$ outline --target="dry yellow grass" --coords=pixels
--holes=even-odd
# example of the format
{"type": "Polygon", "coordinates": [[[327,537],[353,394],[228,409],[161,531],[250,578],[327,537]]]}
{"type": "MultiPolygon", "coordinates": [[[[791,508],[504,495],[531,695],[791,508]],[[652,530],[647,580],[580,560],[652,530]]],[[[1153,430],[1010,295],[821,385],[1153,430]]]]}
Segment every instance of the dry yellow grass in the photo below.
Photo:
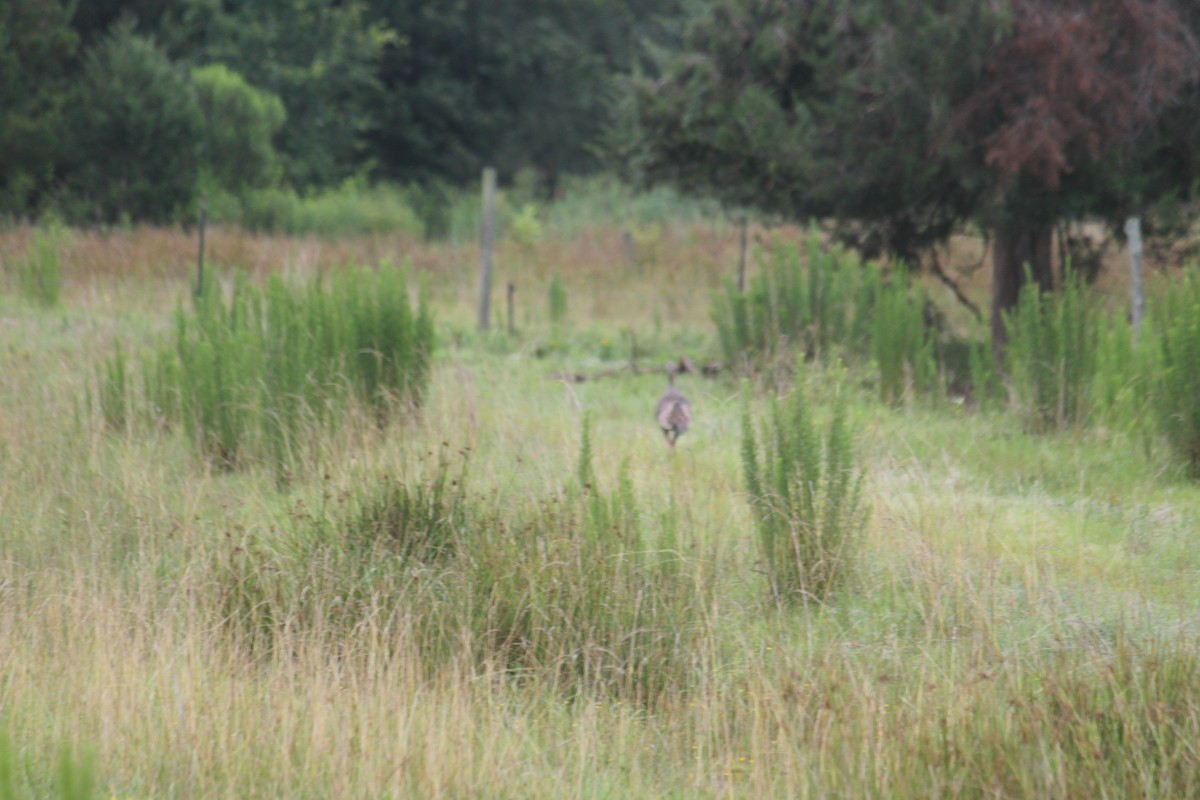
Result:
{"type": "MultiPolygon", "coordinates": [[[[652,374],[568,386],[547,377],[559,363],[535,358],[524,341],[495,354],[478,340],[447,335],[472,327],[478,254],[473,248],[378,238],[332,242],[211,231],[211,263],[302,274],[344,263],[408,259],[431,283],[444,341],[421,419],[379,431],[368,418],[354,419],[315,446],[313,474],[281,494],[267,470],[222,475],[199,463],[179,434],[145,431],[122,437],[103,434],[83,399],[116,336],[136,348],[157,341],[192,276],[195,242],[186,231],[137,229],[110,234],[76,233],[67,252],[63,308],[40,312],[0,296],[0,718],[31,795],[48,794],[58,747],[93,752],[103,797],[651,797],[1154,796],[1199,794],[1200,674],[1196,666],[1197,561],[1191,542],[1200,517],[1196,488],[1161,477],[1152,447],[1095,434],[1028,438],[1007,419],[953,409],[892,411],[848,389],[872,513],[853,589],[829,609],[777,610],[767,603],[749,515],[740,493],[740,393],[733,381],[686,379],[697,422],[674,453],[665,449],[650,414],[664,378],[652,374]],[[573,695],[549,675],[506,676],[497,665],[459,659],[432,669],[418,638],[370,614],[350,633],[300,626],[279,631],[280,651],[270,656],[248,652],[213,616],[214,561],[245,539],[268,535],[293,508],[383,477],[408,477],[431,449],[471,446],[471,486],[502,514],[560,491],[575,469],[583,410],[590,411],[596,473],[607,488],[625,463],[644,514],[678,510],[686,561],[714,592],[700,619],[690,684],[642,706],[615,695],[573,695]]],[[[628,264],[619,230],[602,230],[525,249],[506,242],[497,255],[497,285],[518,282],[519,326],[531,339],[545,334],[545,285],[555,271],[564,275],[576,326],[678,332],[706,341],[710,293],[736,264],[737,232],[732,227],[693,225],[664,228],[644,261],[628,264]]],[[[834,372],[815,367],[807,380],[823,407],[834,401],[834,372]]],[[[970,297],[986,307],[986,268],[963,280],[970,297]]],[[[20,252],[24,230],[0,234],[0,259],[20,252]]],[[[955,264],[974,258],[966,242],[957,245],[955,264]]]]}

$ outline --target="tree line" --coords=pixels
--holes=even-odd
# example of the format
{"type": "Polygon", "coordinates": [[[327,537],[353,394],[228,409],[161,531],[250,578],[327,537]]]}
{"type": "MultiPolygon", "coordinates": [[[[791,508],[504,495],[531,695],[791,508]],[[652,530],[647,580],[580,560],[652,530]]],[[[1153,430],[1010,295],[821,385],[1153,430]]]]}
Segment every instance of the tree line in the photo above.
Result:
{"type": "Polygon", "coordinates": [[[201,190],[243,192],[271,184],[312,192],[353,178],[446,186],[476,178],[485,162],[510,175],[518,169],[534,169],[549,192],[562,172],[597,169],[599,133],[607,126],[620,80],[635,73],[654,74],[657,53],[678,45],[689,0],[163,0],[6,0],[0,4],[0,216],[31,216],[48,209],[75,221],[108,223],[123,219],[170,222],[191,211],[201,190]]]}

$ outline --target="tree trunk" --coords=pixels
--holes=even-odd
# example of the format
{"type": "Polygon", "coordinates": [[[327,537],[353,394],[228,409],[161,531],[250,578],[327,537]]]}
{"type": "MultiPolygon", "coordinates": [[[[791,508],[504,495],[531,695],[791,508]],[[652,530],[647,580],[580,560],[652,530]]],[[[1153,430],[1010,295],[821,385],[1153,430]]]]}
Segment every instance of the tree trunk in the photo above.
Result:
{"type": "Polygon", "coordinates": [[[1051,262],[1053,228],[1050,224],[1013,221],[996,228],[993,239],[993,291],[991,315],[993,354],[997,364],[1001,364],[1007,340],[1007,334],[1002,315],[1016,306],[1020,292],[1026,281],[1027,273],[1044,292],[1054,289],[1051,262]]]}

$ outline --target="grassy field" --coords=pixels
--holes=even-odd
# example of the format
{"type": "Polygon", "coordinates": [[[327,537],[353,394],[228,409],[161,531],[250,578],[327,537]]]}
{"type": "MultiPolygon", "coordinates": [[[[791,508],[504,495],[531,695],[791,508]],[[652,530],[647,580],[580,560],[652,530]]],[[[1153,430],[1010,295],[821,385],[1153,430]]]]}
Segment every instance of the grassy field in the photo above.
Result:
{"type": "MultiPolygon", "coordinates": [[[[195,244],[186,234],[158,229],[74,234],[64,246],[63,295],[57,308],[35,308],[5,285],[0,311],[0,798],[59,794],[104,797],[1200,797],[1200,550],[1200,486],[1186,480],[1156,438],[1097,428],[1042,436],[1026,434],[1010,414],[951,403],[883,407],[865,367],[810,364],[798,379],[821,421],[845,407],[870,509],[849,582],[822,607],[771,603],[741,473],[742,414],[761,414],[768,400],[727,373],[678,379],[695,408],[695,426],[670,451],[651,415],[666,376],[621,372],[632,356],[647,369],[683,353],[701,363],[717,356],[710,296],[736,264],[737,229],[717,223],[639,228],[631,261],[619,228],[596,228],[500,247],[496,284],[516,283],[515,336],[507,335],[502,287],[494,332],[474,330],[476,249],[379,237],[330,241],[210,232],[210,263],[301,277],[349,263],[405,262],[430,288],[439,344],[421,413],[382,426],[364,409],[314,439],[307,468],[283,487],[266,467],[225,472],[203,463],[180,431],[136,424],[127,434],[106,433],[90,398],[115,342],[134,355],[169,336],[170,314],[187,290],[195,244]],[[341,512],[383,486],[430,487],[440,459],[465,483],[460,535],[483,542],[447,565],[391,566],[382,551],[327,547],[355,517],[341,512]],[[577,476],[586,417],[595,496],[611,501],[618,537],[582,553],[571,544],[595,531],[577,476]],[[555,274],[567,291],[565,322],[551,327],[546,293],[555,274]],[[497,645],[499,610],[526,638],[497,645]],[[600,377],[580,383],[558,379],[563,372],[600,377]],[[579,590],[596,574],[614,582],[579,590]],[[578,664],[617,665],[594,675],[578,664]]],[[[0,236],[0,258],[11,264],[29,236],[20,228],[0,236]]],[[[986,269],[963,279],[968,293],[986,308],[986,269]]],[[[964,327],[968,316],[930,285],[964,327]]]]}

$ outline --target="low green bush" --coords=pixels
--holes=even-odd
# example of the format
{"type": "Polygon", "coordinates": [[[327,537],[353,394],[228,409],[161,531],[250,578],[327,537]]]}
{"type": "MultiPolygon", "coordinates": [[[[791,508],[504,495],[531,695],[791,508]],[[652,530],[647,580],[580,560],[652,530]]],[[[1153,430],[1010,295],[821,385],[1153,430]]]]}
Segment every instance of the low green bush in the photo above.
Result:
{"type": "Polygon", "coordinates": [[[337,187],[306,195],[289,188],[276,187],[248,190],[236,195],[213,191],[209,200],[209,218],[215,222],[241,225],[251,230],[292,235],[313,235],[331,238],[348,236],[398,233],[421,237],[427,226],[409,201],[409,194],[400,188],[383,184],[370,186],[360,181],[350,180],[337,187]]]}
{"type": "Polygon", "coordinates": [[[622,467],[612,492],[599,490],[586,448],[581,454],[579,474],[589,480],[530,503],[502,508],[466,489],[467,467],[453,468],[448,454],[409,479],[367,481],[316,506],[297,506],[278,527],[234,534],[215,555],[214,611],[222,627],[247,650],[269,655],[282,636],[304,633],[338,642],[364,628],[373,628],[417,648],[430,671],[465,658],[480,669],[499,669],[519,679],[534,677],[569,695],[596,690],[648,702],[668,691],[686,687],[701,625],[706,583],[695,576],[676,546],[678,522],[673,512],[651,521],[640,512],[626,465],[622,467]]]}
{"type": "Polygon", "coordinates": [[[1096,375],[1096,362],[1099,345],[1099,314],[1091,302],[1086,288],[1076,276],[1070,275],[1058,293],[1044,293],[1031,278],[1021,292],[1016,308],[1004,317],[1008,338],[1005,359],[1015,409],[1030,429],[1038,431],[1064,428],[1085,423],[1092,409],[1091,389],[1096,375]]]}
{"type": "MultiPolygon", "coordinates": [[[[884,403],[896,405],[908,397],[918,394],[928,396],[935,395],[939,389],[940,378],[935,351],[935,337],[924,316],[924,298],[904,274],[893,274],[891,284],[880,288],[875,294],[874,307],[870,314],[871,353],[880,375],[880,396],[884,403]]],[[[864,269],[873,270],[878,269],[870,265],[864,269]]]]}
{"type": "Polygon", "coordinates": [[[808,238],[806,261],[802,262],[798,248],[777,243],[743,294],[729,282],[715,298],[712,314],[726,360],[744,370],[758,368],[782,356],[790,360],[792,353],[802,352],[811,357],[826,354],[834,343],[854,352],[866,352],[870,337],[870,312],[880,285],[879,271],[873,268],[864,270],[856,255],[822,249],[815,227],[808,238]]]}
{"type": "MultiPolygon", "coordinates": [[[[145,359],[143,408],[164,423],[181,423],[213,464],[229,469],[246,461],[269,460],[281,477],[296,464],[309,433],[333,426],[349,401],[373,409],[381,425],[393,414],[420,403],[427,383],[433,340],[433,321],[422,294],[413,308],[405,271],[385,264],[374,270],[347,267],[304,285],[293,285],[274,275],[261,290],[239,276],[227,301],[218,282],[210,282],[190,313],[180,304],[175,313],[173,340],[145,359]]],[[[110,425],[122,428],[121,411],[135,402],[125,378],[124,357],[119,348],[103,371],[100,395],[103,415],[110,425]]]]}
{"type": "Polygon", "coordinates": [[[844,405],[840,403],[827,429],[823,433],[815,423],[798,378],[790,396],[783,400],[773,399],[768,415],[757,424],[751,419],[748,407],[743,419],[742,458],[746,487],[754,516],[772,598],[789,602],[824,601],[847,579],[867,512],[862,500],[862,472],[856,465],[844,405]]]}
{"type": "Polygon", "coordinates": [[[67,229],[59,223],[53,222],[46,225],[40,225],[34,228],[24,254],[16,260],[16,279],[20,292],[28,299],[45,307],[55,307],[60,301],[62,285],[62,258],[61,251],[69,235],[67,229]]]}

